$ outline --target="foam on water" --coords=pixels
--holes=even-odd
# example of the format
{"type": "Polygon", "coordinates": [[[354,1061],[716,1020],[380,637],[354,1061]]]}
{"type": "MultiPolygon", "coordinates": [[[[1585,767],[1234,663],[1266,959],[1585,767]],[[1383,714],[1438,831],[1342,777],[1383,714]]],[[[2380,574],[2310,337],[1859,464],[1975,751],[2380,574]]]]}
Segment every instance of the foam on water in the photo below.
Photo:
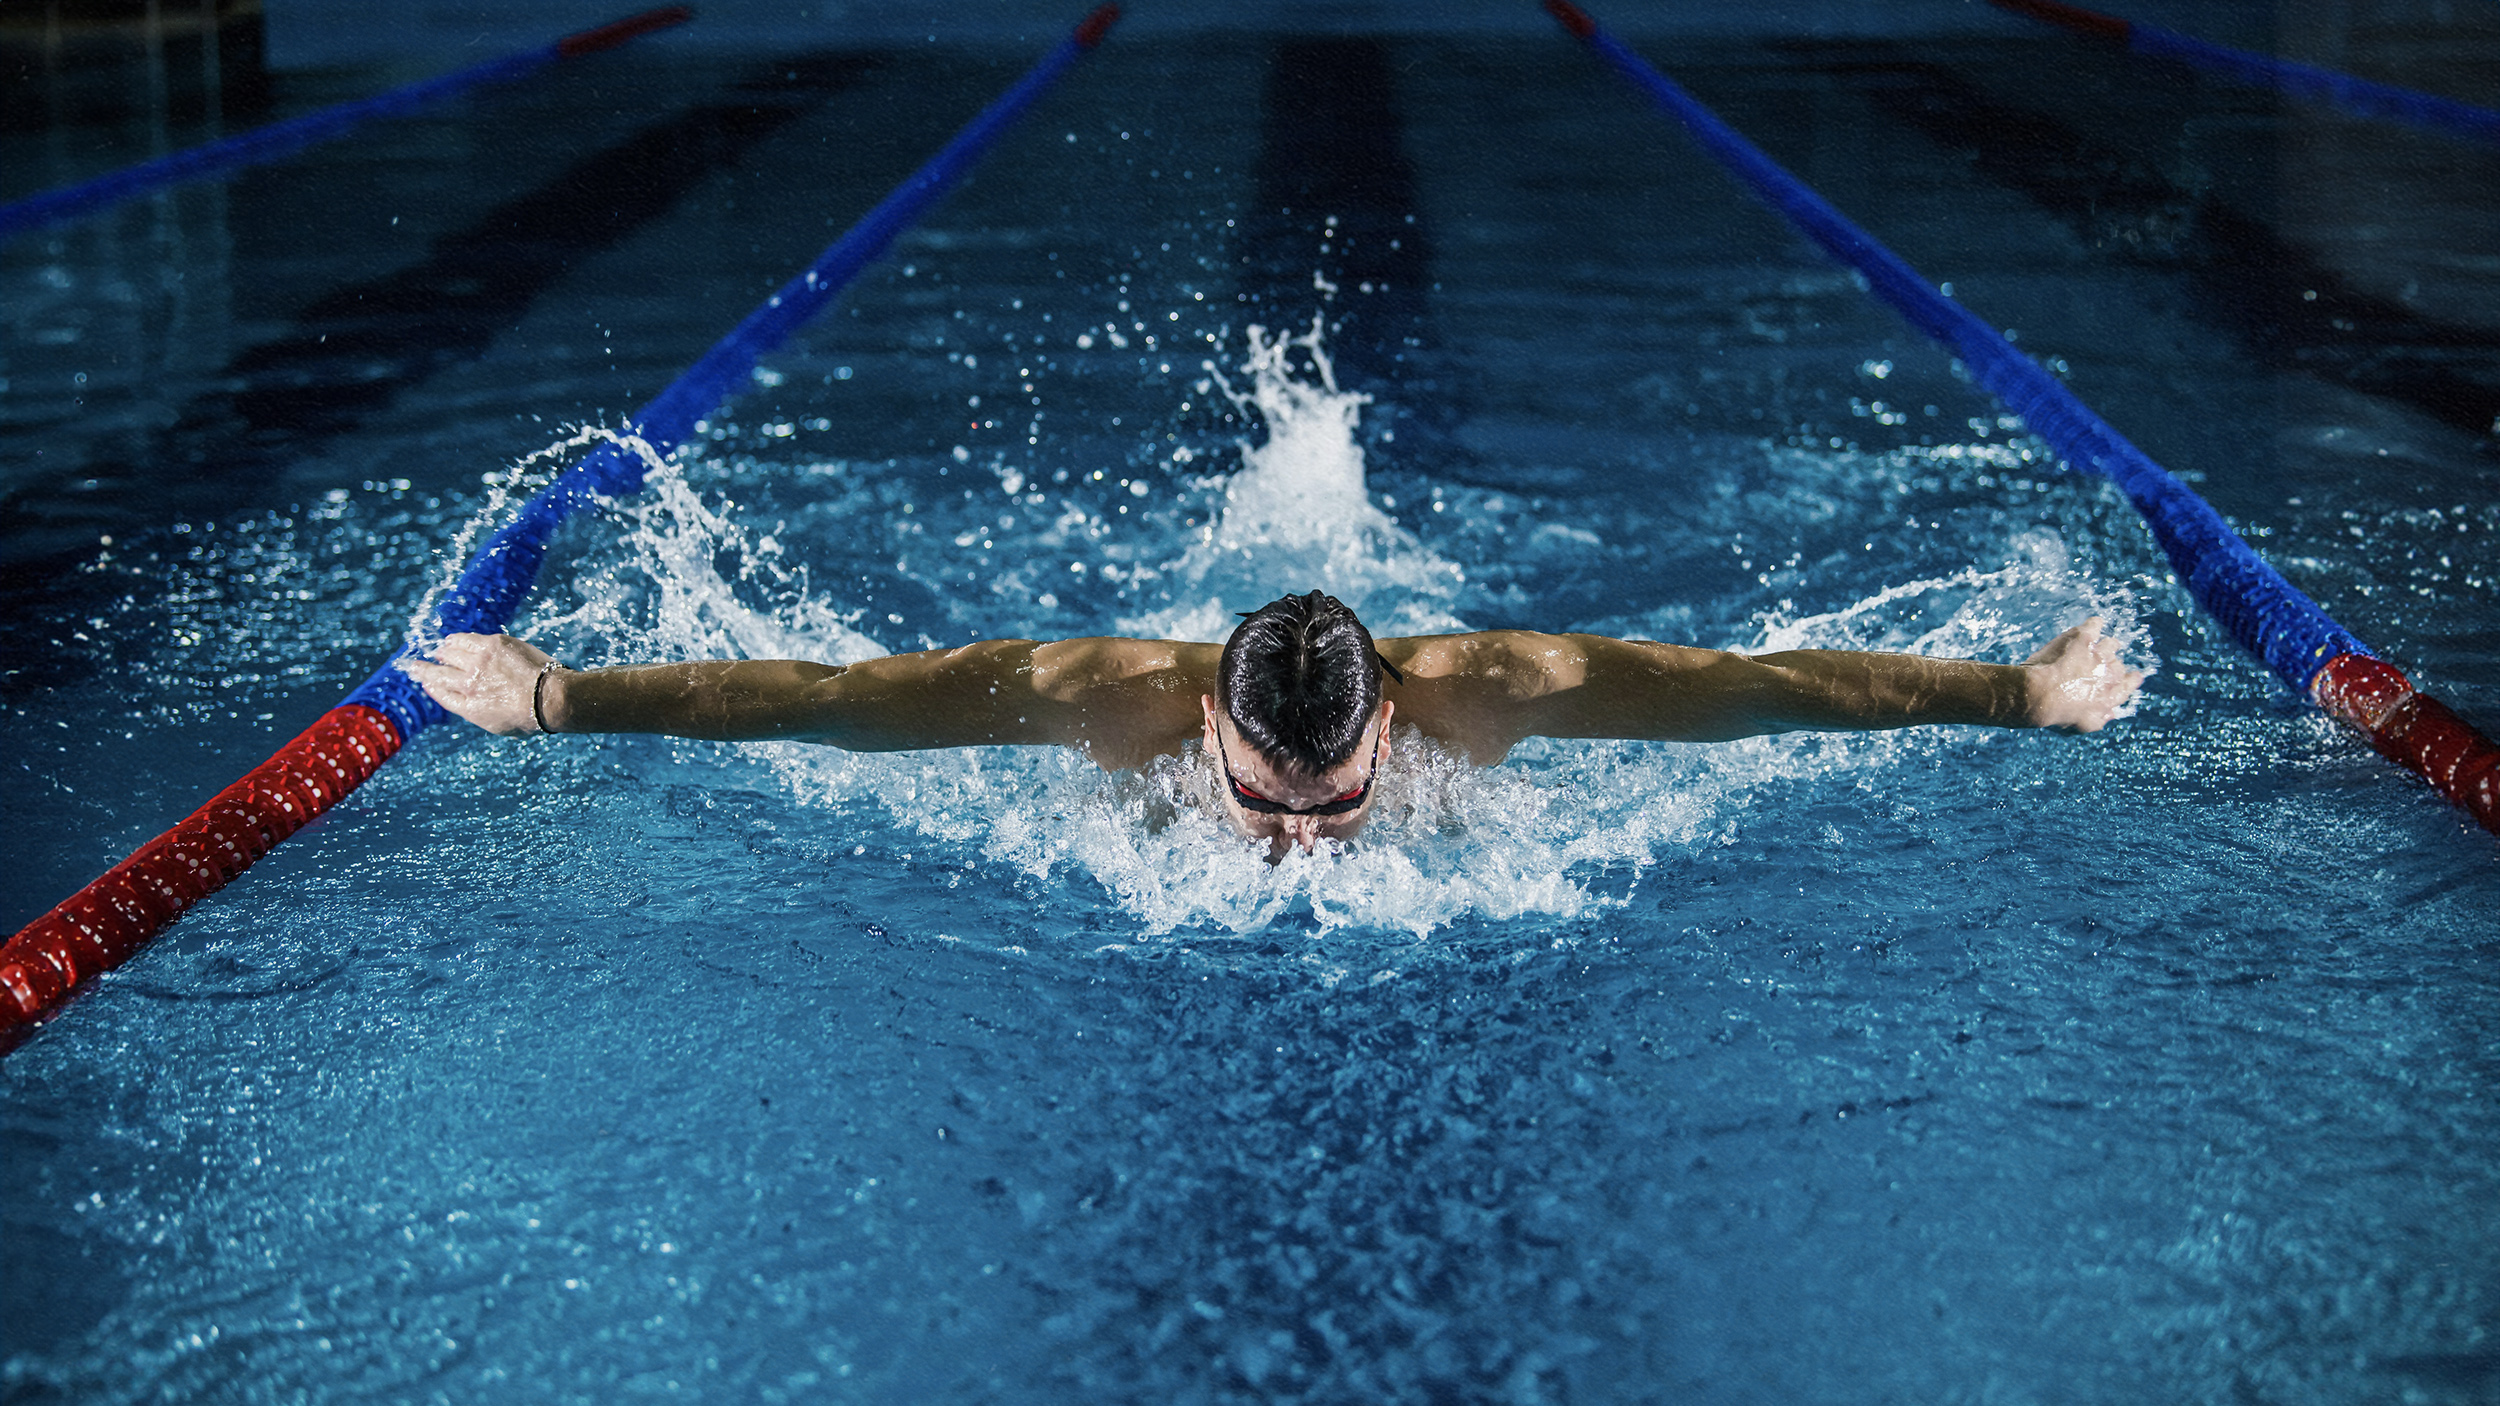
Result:
{"type": "MultiPolygon", "coordinates": [[[[731,749],[806,807],[830,811],[867,803],[957,861],[999,866],[1044,884],[1076,879],[1145,931],[1367,928],[1422,936],[1464,917],[1568,916],[1626,902],[1654,866],[1726,837],[1754,791],[1952,744],[1927,736],[1769,738],[1715,747],[1529,742],[1496,770],[1470,767],[1408,729],[1395,735],[1374,820],[1359,841],[1269,863],[1264,848],[1232,833],[1197,745],[1132,774],[1106,774],[1073,754],[1037,748],[874,755],[787,744],[731,749]]],[[[1238,387],[1216,366],[1206,368],[1261,437],[1241,442],[1237,469],[1196,481],[1196,497],[1120,520],[1158,567],[1128,574],[1119,628],[1147,636],[1220,639],[1241,604],[1316,585],[1349,601],[1387,634],[1466,628],[1456,610],[1467,576],[1372,501],[1357,433],[1366,396],[1337,387],[1318,326],[1291,338],[1251,329],[1238,387]]],[[[782,519],[766,523],[726,495],[736,472],[696,463],[664,465],[559,593],[570,598],[524,630],[583,660],[785,656],[851,663],[884,652],[859,626],[863,608],[815,580],[782,519]]],[[[1857,647],[2008,659],[2092,610],[2140,650],[2142,632],[2126,595],[2081,577],[2052,532],[2018,536],[2010,563],[1891,586],[1832,612],[1764,611],[1740,648],[1857,647]]],[[[977,492],[926,502],[916,519],[924,536],[1012,536],[998,502],[977,492]]],[[[1068,531],[1045,513],[1020,526],[1029,552],[1044,553],[1068,531]]],[[[928,587],[979,604],[981,590],[946,566],[922,575],[928,587]]],[[[782,481],[843,483],[844,465],[820,465],[782,481]]],[[[1687,613],[1673,606],[1645,628],[1673,640],[1687,613]]],[[[876,510],[855,484],[842,488],[845,514],[876,510]]]]}

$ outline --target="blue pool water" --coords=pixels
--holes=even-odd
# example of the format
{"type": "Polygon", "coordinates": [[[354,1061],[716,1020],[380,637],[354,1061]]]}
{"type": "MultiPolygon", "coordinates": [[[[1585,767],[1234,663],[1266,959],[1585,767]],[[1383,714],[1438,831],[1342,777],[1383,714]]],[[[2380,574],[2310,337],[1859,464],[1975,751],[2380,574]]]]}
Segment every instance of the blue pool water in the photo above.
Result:
{"type": "MultiPolygon", "coordinates": [[[[2196,613],[2123,500],[2054,466],[1940,357],[1740,195],[1603,70],[1547,35],[1283,36],[1215,29],[1108,45],[639,499],[567,532],[520,629],[577,664],[738,653],[845,659],[995,635],[1221,634],[1231,611],[1320,584],[1388,632],[1531,625],[1751,648],[1851,644],[2007,659],[2092,611],[2157,668],[2137,715],[2092,739],[1953,729],[1693,747],[1533,743],[1487,773],[1408,747],[1360,848],[1267,865],[1209,821],[1197,758],[1124,777],[1041,751],[882,756],[629,738],[522,742],[439,728],[0,1064],[0,1400],[2489,1402],[2500,1389],[2500,848],[2269,679],[2196,613]]],[[[640,404],[935,145],[1030,55],[952,42],[772,58],[659,45],[0,251],[12,327],[0,373],[0,808],[11,932],[260,759],[366,675],[541,452],[640,404]]],[[[2500,158],[2144,71],[2050,36],[1983,24],[1913,40],[1688,39],[1653,56],[2192,482],[2324,608],[2488,730],[2499,722],[2500,158]]],[[[7,137],[30,190],[145,152],[142,131],[7,137]]],[[[2460,83],[2403,34],[2356,31],[2345,62],[2460,83]]],[[[280,75],[282,110],[376,88],[364,69],[280,75]]]]}

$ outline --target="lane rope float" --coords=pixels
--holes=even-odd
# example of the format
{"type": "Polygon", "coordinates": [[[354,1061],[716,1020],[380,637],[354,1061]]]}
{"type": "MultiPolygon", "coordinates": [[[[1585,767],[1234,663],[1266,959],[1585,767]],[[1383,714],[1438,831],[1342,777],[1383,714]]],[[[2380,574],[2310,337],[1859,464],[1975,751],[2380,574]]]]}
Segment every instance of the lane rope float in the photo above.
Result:
{"type": "Polygon", "coordinates": [[[2177,62],[2251,86],[2270,87],[2296,98],[2337,106],[2363,116],[2396,120],[2500,146],[2500,111],[2306,64],[2211,43],[2153,25],[2129,20],[2053,0],[1990,0],[2000,8],[2094,38],[2120,43],[2134,53],[2177,62]]]}
{"type": "MultiPolygon", "coordinates": [[[[395,664],[415,647],[403,645],[380,669],[298,737],[188,817],[0,945],[0,1051],[13,1047],[84,982],[122,963],[184,912],[362,784],[421,730],[449,717],[395,664]]],[[[605,443],[557,477],[475,553],[434,611],[434,634],[501,631],[534,582],[555,528],[575,513],[639,490],[649,466],[692,435],[694,424],[750,380],[756,363],[837,294],[903,230],[954,187],[1019,116],[1070,66],[1098,43],[1119,16],[1118,4],[1104,4],[836,241],[627,422],[634,446],[605,443]]]]}
{"type": "Polygon", "coordinates": [[[338,137],[371,119],[400,116],[475,88],[520,80],[563,59],[617,47],[635,38],[688,21],[694,11],[680,4],[636,14],[526,51],[324,109],[127,167],[100,177],[0,206],[0,239],[86,214],[141,194],[274,161],[338,137]]]}
{"type": "Polygon", "coordinates": [[[2268,564],[2195,492],[2109,426],[2060,382],[1716,116],[1696,99],[1610,35],[1569,0],[1543,0],[1558,21],[1647,93],[1733,174],[1833,257],[1862,276],[1871,292],[1959,358],[1975,380],[2009,407],[2073,469],[2107,478],[2119,487],[2147,522],[2178,578],[2205,611],[2287,685],[2366,736],[2383,755],[2421,776],[2493,833],[2500,834],[2500,747],[2440,702],[2420,694],[2397,667],[2382,660],[2268,564]]]}

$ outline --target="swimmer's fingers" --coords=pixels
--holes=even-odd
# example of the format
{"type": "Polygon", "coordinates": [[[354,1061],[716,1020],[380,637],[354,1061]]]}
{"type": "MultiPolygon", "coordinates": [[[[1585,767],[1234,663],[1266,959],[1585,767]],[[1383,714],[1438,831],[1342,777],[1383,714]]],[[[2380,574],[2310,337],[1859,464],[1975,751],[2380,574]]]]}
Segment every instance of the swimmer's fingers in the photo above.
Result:
{"type": "Polygon", "coordinates": [[[2096,732],[2116,718],[2126,714],[2147,673],[2105,662],[2103,667],[2059,685],[2066,705],[2058,718],[2044,725],[2063,727],[2076,732],[2096,732]]]}
{"type": "Polygon", "coordinates": [[[2095,732],[2125,713],[2147,675],[2144,671],[2128,667],[2120,657],[2116,642],[2102,635],[2102,617],[2094,616],[2057,636],[2025,662],[2033,674],[2031,722],[2036,726],[2061,728],[2079,732],[2095,732]]]}
{"type": "Polygon", "coordinates": [[[2028,665],[2052,664],[2077,651],[2107,651],[2107,657],[2114,658],[2115,643],[2102,635],[2104,620],[2096,615],[2085,618],[2083,622],[2060,633],[2024,662],[2028,665]]]}
{"type": "Polygon", "coordinates": [[[410,655],[399,664],[444,709],[493,733],[505,735],[537,731],[533,705],[539,670],[550,661],[547,655],[523,641],[504,635],[455,634],[447,637],[435,648],[433,661],[410,655]]]}

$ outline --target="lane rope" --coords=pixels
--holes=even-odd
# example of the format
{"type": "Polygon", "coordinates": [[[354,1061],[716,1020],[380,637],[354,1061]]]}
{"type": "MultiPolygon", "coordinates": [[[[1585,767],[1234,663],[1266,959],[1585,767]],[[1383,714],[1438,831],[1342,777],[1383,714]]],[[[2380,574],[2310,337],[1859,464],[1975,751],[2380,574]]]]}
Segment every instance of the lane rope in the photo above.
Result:
{"type": "Polygon", "coordinates": [[[2060,455],[2066,467],[2112,480],[2150,526],[2178,578],[2205,611],[2287,685],[2367,736],[2382,754],[2426,779],[2486,828],[2500,835],[2500,748],[2445,706],[2418,693],[2400,670],[2379,658],[2255,553],[2209,504],[2090,410],[2061,383],[1716,116],[1696,99],[1610,35],[1570,0],[1543,0],[1558,21],[1647,93],[1731,172],[1833,257],[1862,276],[1869,290],[1960,359],[1976,381],[1999,398],[2060,455]]]}
{"type": "Polygon", "coordinates": [[[2500,145],[2500,111],[2298,62],[2214,44],[2153,25],[2112,16],[2054,0],[1990,0],[2000,8],[2094,38],[2120,43],[2133,52],[2177,62],[2250,86],[2272,88],[2296,98],[2340,107],[2363,116],[2398,120],[2467,139],[2500,145]]]}
{"type": "Polygon", "coordinates": [[[138,195],[278,160],[337,137],[374,118],[402,116],[474,88],[517,81],[566,58],[614,48],[632,39],[688,21],[694,11],[680,4],[636,14],[529,50],[146,161],[100,177],[0,206],[0,239],[83,215],[138,195]]]}
{"type": "MultiPolygon", "coordinates": [[[[408,741],[447,715],[395,663],[417,647],[404,644],[381,669],[266,762],[0,946],[0,1050],[10,1049],[85,982],[125,961],[172,921],[366,781],[408,741]]],[[[693,425],[747,383],[759,359],[833,298],[903,230],[954,187],[1019,116],[1074,62],[1098,44],[1119,15],[1118,4],[1104,4],[922,166],[630,420],[631,443],[603,443],[530,500],[475,553],[434,611],[434,634],[501,631],[534,582],[555,528],[575,513],[638,491],[650,466],[693,434],[693,425]]]]}

